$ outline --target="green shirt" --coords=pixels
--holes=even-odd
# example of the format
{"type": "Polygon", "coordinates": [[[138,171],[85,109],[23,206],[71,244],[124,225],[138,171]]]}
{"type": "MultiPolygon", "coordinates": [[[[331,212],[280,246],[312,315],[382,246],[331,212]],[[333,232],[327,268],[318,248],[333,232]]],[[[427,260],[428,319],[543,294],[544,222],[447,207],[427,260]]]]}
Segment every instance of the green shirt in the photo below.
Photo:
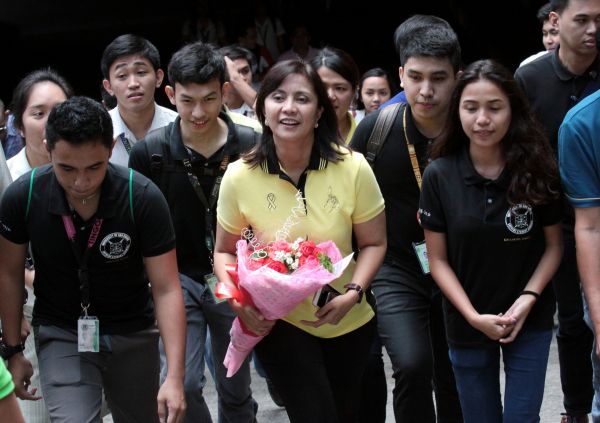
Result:
{"type": "Polygon", "coordinates": [[[12,378],[12,376],[6,368],[3,360],[0,360],[0,400],[6,397],[14,391],[14,384],[12,378]]]}

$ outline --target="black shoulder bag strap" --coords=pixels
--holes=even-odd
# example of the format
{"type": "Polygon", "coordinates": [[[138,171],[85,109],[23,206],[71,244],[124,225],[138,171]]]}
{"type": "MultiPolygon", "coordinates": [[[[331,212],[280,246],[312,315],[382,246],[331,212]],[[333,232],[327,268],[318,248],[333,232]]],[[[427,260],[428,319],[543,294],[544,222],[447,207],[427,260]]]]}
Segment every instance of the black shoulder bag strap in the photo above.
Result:
{"type": "Polygon", "coordinates": [[[402,105],[402,103],[396,103],[386,107],[380,111],[371,134],[367,143],[367,152],[365,158],[373,169],[375,160],[382,146],[386,140],[388,135],[402,105]]]}
{"type": "Polygon", "coordinates": [[[241,155],[248,152],[252,148],[256,145],[260,133],[256,132],[253,128],[246,126],[237,124],[235,125],[239,143],[239,154],[241,155]]]}

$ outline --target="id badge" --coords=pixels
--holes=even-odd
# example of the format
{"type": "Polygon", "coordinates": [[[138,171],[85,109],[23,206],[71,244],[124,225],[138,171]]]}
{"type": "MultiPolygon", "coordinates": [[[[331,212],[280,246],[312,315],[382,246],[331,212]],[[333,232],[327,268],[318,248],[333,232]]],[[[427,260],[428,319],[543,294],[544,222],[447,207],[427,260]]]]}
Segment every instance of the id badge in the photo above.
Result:
{"type": "Polygon", "coordinates": [[[218,304],[225,301],[227,299],[223,298],[220,298],[215,295],[216,284],[219,282],[215,274],[212,273],[204,275],[204,278],[205,282],[209,289],[213,299],[216,304],[218,304]]]}
{"type": "Polygon", "coordinates": [[[99,352],[99,320],[95,317],[89,316],[78,319],[78,352],[99,352]]]}
{"type": "Polygon", "coordinates": [[[429,274],[430,272],[429,263],[427,253],[426,244],[424,240],[420,242],[416,243],[413,242],[412,244],[422,270],[423,274],[429,274]]]}

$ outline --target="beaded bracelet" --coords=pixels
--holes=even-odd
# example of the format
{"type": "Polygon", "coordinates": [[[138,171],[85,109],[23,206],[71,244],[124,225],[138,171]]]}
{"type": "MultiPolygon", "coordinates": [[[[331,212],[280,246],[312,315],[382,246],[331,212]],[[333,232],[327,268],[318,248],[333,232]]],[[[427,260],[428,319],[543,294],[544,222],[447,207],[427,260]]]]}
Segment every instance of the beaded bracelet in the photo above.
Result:
{"type": "Polygon", "coordinates": [[[531,295],[538,299],[540,298],[540,294],[536,292],[528,290],[523,290],[519,295],[519,296],[526,295],[531,295]]]}

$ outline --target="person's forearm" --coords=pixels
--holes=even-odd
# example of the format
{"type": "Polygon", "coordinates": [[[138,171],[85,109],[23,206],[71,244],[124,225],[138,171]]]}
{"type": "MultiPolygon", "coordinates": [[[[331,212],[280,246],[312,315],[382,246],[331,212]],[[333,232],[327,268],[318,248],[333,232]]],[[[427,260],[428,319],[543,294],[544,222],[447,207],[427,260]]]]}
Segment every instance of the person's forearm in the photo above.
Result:
{"type": "Polygon", "coordinates": [[[596,333],[600,333],[600,302],[600,261],[599,257],[600,245],[600,228],[576,228],[575,233],[577,248],[577,259],[580,277],[589,309],[591,321],[596,333]]]}
{"type": "Polygon", "coordinates": [[[184,377],[185,359],[186,325],[185,307],[182,294],[180,289],[173,289],[166,292],[155,295],[156,315],[159,329],[163,342],[167,359],[168,369],[167,377],[179,378],[182,382],[184,377]]]}
{"type": "Polygon", "coordinates": [[[231,285],[235,285],[233,281],[229,275],[226,270],[226,264],[236,264],[236,255],[226,252],[215,252],[214,257],[214,270],[218,281],[231,285]]]}
{"type": "Polygon", "coordinates": [[[0,270],[0,319],[2,323],[3,339],[6,344],[11,345],[18,345],[21,341],[21,322],[23,315],[23,295],[24,285],[23,278],[19,281],[11,278],[0,270]]]}
{"type": "Polygon", "coordinates": [[[9,345],[18,345],[21,341],[21,322],[23,310],[24,290],[24,275],[23,264],[25,261],[25,246],[11,243],[0,236],[0,319],[2,323],[4,342],[9,345]]]}
{"type": "Polygon", "coordinates": [[[373,245],[361,248],[358,257],[352,280],[352,282],[360,285],[365,290],[368,288],[372,280],[383,262],[386,251],[386,243],[377,245],[373,245]]]}
{"type": "Polygon", "coordinates": [[[563,251],[562,233],[561,224],[556,224],[551,227],[547,227],[543,230],[545,231],[546,245],[545,250],[534,272],[524,289],[525,290],[541,293],[545,288],[556,272],[560,264],[563,251]]]}
{"type": "Polygon", "coordinates": [[[0,416],[3,416],[3,422],[5,418],[7,422],[16,423],[25,423],[24,419],[14,393],[9,394],[6,398],[0,399],[0,416]]]}
{"type": "Polygon", "coordinates": [[[436,283],[444,295],[470,324],[472,324],[473,319],[479,315],[478,311],[474,308],[464,289],[460,283],[454,271],[446,260],[438,259],[432,259],[431,256],[429,261],[431,274],[436,283]]]}
{"type": "Polygon", "coordinates": [[[232,78],[230,81],[237,92],[244,102],[245,103],[254,109],[255,107],[255,102],[257,93],[251,85],[246,82],[241,78],[232,78]]]}

